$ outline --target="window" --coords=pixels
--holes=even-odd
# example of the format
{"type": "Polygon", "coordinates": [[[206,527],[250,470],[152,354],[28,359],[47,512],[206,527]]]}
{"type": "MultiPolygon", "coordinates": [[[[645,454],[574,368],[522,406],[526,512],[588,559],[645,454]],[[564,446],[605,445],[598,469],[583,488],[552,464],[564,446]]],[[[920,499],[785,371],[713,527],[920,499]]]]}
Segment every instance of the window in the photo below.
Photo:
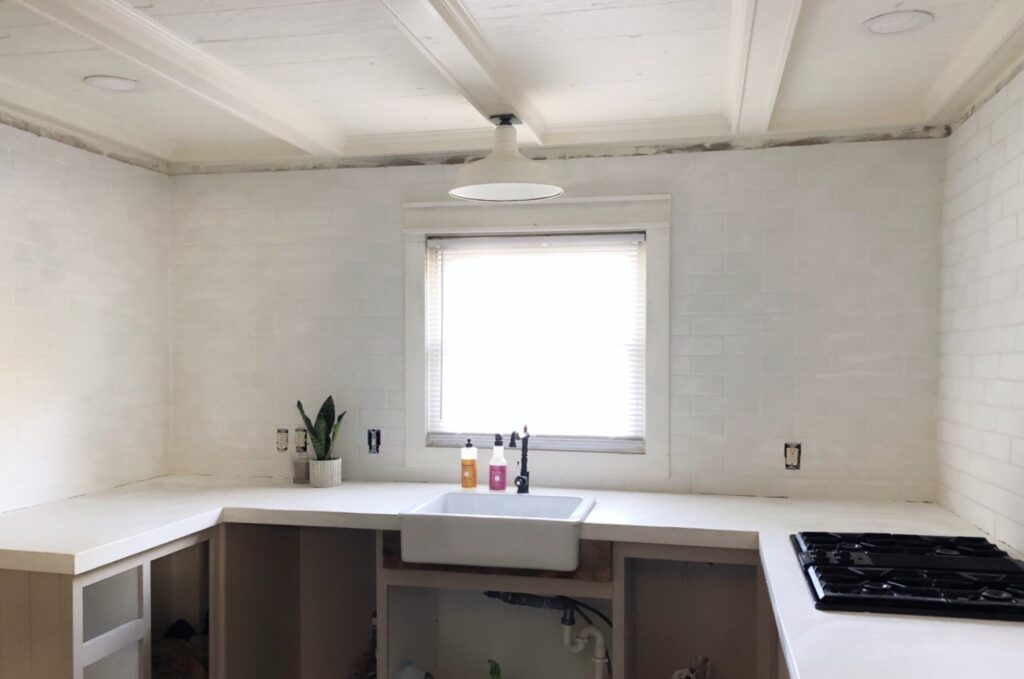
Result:
{"type": "Polygon", "coordinates": [[[646,245],[644,233],[604,233],[594,234],[429,238],[426,242],[426,330],[427,444],[455,448],[468,436],[487,446],[494,433],[529,424],[532,448],[575,451],[644,452],[645,437],[646,361],[646,245]]]}

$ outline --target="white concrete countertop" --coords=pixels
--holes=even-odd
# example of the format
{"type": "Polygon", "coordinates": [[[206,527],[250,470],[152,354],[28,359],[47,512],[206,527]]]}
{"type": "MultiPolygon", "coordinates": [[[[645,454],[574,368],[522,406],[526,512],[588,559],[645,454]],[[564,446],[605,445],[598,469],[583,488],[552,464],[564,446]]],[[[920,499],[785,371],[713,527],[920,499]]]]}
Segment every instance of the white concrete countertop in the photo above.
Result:
{"type": "MultiPolygon", "coordinates": [[[[900,532],[929,534],[976,535],[980,532],[947,510],[934,505],[867,501],[821,501],[536,488],[535,493],[587,493],[598,501],[583,527],[582,536],[589,539],[759,550],[790,674],[793,679],[934,679],[941,677],[1012,679],[1024,678],[1024,623],[892,615],[817,611],[787,536],[800,530],[900,532]]],[[[231,481],[197,477],[167,477],[0,515],[0,568],[79,574],[223,522],[398,530],[400,512],[456,486],[406,483],[346,483],[335,489],[314,489],[278,481],[231,481]]]]}

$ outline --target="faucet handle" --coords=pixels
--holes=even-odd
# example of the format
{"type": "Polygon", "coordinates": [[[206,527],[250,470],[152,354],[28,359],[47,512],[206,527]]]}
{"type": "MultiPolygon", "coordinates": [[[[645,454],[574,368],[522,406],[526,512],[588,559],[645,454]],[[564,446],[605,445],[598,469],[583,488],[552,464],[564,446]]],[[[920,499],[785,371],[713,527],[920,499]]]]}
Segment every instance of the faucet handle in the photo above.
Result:
{"type": "Polygon", "coordinates": [[[508,439],[510,439],[509,448],[514,449],[516,448],[517,441],[520,439],[519,433],[517,431],[513,431],[508,439]]]}

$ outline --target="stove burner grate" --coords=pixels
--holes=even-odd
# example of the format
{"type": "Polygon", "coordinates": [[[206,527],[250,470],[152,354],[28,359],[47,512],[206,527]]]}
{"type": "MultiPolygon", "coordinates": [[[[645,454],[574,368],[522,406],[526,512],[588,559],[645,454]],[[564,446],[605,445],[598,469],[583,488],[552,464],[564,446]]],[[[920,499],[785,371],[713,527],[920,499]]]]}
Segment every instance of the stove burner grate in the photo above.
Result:
{"type": "Polygon", "coordinates": [[[1005,552],[983,538],[972,538],[872,534],[800,533],[793,536],[792,541],[804,569],[818,608],[826,610],[870,611],[1016,620],[1024,620],[1024,563],[1013,560],[1005,552]]]}

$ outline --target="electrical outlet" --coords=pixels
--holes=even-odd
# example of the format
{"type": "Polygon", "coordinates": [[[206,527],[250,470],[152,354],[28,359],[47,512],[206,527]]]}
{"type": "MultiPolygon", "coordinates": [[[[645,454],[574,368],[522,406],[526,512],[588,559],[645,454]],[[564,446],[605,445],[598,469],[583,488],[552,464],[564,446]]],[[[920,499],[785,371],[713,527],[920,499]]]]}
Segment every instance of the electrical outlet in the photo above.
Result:
{"type": "Polygon", "coordinates": [[[788,470],[799,470],[801,465],[801,443],[785,443],[784,448],[785,468],[788,470]]]}
{"type": "Polygon", "coordinates": [[[306,428],[295,428],[295,452],[298,454],[303,454],[307,453],[308,447],[308,434],[306,428]]]}
{"type": "Polygon", "coordinates": [[[367,435],[367,439],[369,454],[379,454],[381,442],[381,431],[378,429],[368,429],[367,435]]]}
{"type": "Polygon", "coordinates": [[[289,444],[289,430],[286,428],[277,428],[276,446],[278,452],[287,452],[289,444]]]}

